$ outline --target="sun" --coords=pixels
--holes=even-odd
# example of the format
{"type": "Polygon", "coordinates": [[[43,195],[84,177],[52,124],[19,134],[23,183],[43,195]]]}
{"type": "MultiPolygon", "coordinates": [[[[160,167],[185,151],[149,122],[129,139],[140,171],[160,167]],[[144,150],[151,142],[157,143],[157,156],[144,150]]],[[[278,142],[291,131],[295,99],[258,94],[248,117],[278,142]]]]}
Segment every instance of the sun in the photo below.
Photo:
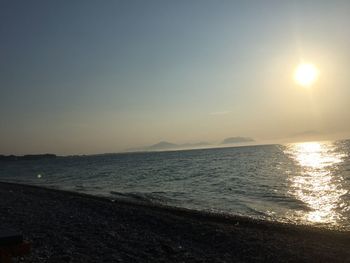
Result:
{"type": "Polygon", "coordinates": [[[317,68],[313,64],[307,63],[301,63],[303,64],[299,64],[296,69],[294,75],[294,79],[298,85],[300,85],[304,87],[311,87],[317,79],[319,74],[319,72],[317,68]]]}

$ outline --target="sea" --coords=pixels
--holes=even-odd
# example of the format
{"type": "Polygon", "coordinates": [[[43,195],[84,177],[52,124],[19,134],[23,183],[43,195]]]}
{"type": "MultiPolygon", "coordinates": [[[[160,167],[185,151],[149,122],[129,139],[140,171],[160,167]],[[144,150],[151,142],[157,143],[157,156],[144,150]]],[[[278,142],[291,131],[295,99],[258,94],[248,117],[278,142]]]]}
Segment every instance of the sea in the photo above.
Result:
{"type": "Polygon", "coordinates": [[[246,216],[259,219],[315,226],[346,231],[350,231],[350,140],[335,141],[305,142],[300,143],[218,148],[176,151],[108,154],[80,156],[70,156],[42,159],[7,161],[0,162],[0,181],[41,186],[106,197],[112,200],[126,200],[228,214],[246,216]]]}

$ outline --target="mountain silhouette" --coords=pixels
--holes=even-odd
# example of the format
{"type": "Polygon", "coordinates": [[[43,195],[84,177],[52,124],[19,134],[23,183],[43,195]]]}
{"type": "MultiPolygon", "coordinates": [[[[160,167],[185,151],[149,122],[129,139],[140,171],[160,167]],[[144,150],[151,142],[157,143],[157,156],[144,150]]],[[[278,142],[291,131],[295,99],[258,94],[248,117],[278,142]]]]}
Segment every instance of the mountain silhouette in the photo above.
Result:
{"type": "Polygon", "coordinates": [[[162,141],[160,142],[150,146],[145,147],[145,149],[150,150],[158,150],[171,149],[178,148],[179,146],[179,145],[165,141],[162,141]]]}
{"type": "Polygon", "coordinates": [[[254,142],[255,140],[249,137],[231,137],[224,139],[221,144],[235,144],[239,143],[254,142]]]}
{"type": "Polygon", "coordinates": [[[127,151],[155,151],[170,150],[174,150],[198,148],[211,145],[211,144],[207,142],[189,143],[181,144],[177,144],[166,141],[159,141],[161,142],[152,145],[138,148],[132,148],[127,151]]]}

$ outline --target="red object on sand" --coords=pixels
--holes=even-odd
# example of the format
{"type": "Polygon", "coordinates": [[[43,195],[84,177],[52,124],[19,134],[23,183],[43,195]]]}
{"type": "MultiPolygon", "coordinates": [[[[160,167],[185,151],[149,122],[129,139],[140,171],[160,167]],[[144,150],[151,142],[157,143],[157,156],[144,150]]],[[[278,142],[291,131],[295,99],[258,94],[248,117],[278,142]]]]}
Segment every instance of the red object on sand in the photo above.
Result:
{"type": "Polygon", "coordinates": [[[0,230],[0,263],[7,263],[12,262],[12,257],[22,256],[27,255],[30,253],[31,246],[29,242],[23,240],[23,239],[22,235],[17,233],[17,232],[7,229],[5,230],[0,230]]]}

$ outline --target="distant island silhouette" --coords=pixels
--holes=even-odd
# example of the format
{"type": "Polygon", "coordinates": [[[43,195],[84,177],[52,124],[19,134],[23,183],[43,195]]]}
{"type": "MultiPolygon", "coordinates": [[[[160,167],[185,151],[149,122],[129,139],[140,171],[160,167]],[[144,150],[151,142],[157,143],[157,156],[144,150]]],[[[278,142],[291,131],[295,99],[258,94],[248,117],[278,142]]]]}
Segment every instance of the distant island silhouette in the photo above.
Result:
{"type": "Polygon", "coordinates": [[[138,148],[132,148],[128,150],[131,151],[157,151],[168,150],[185,149],[198,148],[206,146],[210,146],[211,144],[207,142],[189,143],[181,144],[177,144],[166,141],[159,141],[161,142],[152,145],[138,148]]]}
{"type": "Polygon", "coordinates": [[[178,144],[166,141],[161,141],[155,144],[148,146],[133,148],[128,149],[128,151],[160,151],[171,150],[192,149],[199,148],[208,146],[209,147],[218,147],[219,145],[228,144],[226,145],[233,144],[237,144],[254,142],[256,141],[252,138],[248,137],[241,137],[237,136],[239,137],[229,137],[225,139],[220,143],[216,144],[216,143],[212,144],[207,142],[189,143],[182,144],[178,144]]]}
{"type": "Polygon", "coordinates": [[[164,141],[162,141],[160,142],[150,146],[145,147],[145,149],[151,150],[155,150],[170,149],[177,148],[180,146],[178,145],[170,142],[164,141]]]}
{"type": "Polygon", "coordinates": [[[234,144],[241,143],[254,142],[255,140],[249,137],[229,137],[225,139],[220,143],[223,144],[234,144]]]}

